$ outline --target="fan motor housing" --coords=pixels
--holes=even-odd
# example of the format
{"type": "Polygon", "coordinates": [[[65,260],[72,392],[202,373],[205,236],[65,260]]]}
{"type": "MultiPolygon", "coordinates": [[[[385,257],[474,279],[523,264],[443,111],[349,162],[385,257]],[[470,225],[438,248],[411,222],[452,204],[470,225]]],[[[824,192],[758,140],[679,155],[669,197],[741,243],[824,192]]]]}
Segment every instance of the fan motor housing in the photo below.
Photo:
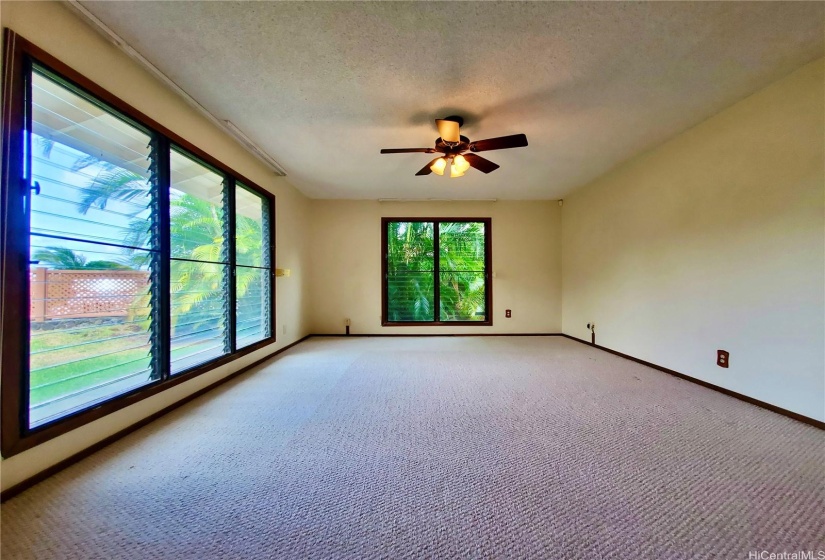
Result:
{"type": "Polygon", "coordinates": [[[436,139],[435,148],[437,151],[442,152],[446,155],[457,154],[467,151],[469,148],[469,138],[461,134],[459,143],[454,145],[447,144],[440,137],[436,139]]]}

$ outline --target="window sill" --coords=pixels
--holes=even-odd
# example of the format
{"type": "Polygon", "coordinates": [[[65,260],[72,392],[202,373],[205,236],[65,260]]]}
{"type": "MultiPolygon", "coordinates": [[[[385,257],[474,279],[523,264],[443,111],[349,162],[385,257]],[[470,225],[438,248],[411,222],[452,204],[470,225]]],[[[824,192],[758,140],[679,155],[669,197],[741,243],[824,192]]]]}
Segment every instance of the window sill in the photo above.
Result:
{"type": "Polygon", "coordinates": [[[382,321],[382,327],[449,327],[454,326],[458,327],[475,326],[481,327],[493,325],[492,320],[486,321],[435,321],[425,322],[421,321],[409,322],[400,322],[382,321]]]}

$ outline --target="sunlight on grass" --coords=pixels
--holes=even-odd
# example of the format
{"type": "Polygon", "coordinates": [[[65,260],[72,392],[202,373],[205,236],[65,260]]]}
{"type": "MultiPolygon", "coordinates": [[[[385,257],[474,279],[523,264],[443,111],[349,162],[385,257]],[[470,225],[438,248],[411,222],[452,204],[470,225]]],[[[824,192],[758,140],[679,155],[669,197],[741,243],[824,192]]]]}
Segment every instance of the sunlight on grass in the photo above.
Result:
{"type": "MultiPolygon", "coordinates": [[[[144,372],[149,380],[150,354],[149,334],[138,324],[123,324],[33,332],[31,342],[30,404],[35,405],[82,390],[93,388],[129,375],[144,372]]],[[[179,350],[173,350],[172,355],[193,353],[210,345],[208,341],[201,345],[195,345],[179,350]]]]}

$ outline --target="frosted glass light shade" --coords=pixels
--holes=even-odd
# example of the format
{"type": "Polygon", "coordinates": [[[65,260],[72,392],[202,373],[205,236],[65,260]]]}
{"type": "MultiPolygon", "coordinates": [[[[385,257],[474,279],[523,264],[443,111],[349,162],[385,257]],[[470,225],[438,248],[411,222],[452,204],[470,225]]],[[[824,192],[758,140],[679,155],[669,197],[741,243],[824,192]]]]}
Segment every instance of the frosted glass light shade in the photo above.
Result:
{"type": "Polygon", "coordinates": [[[438,158],[430,167],[431,170],[438,175],[443,175],[446,167],[447,163],[446,159],[442,158],[438,158]]]}
{"type": "Polygon", "coordinates": [[[459,154],[454,158],[453,162],[453,166],[457,168],[462,174],[467,171],[470,167],[469,163],[464,156],[459,154]]]}

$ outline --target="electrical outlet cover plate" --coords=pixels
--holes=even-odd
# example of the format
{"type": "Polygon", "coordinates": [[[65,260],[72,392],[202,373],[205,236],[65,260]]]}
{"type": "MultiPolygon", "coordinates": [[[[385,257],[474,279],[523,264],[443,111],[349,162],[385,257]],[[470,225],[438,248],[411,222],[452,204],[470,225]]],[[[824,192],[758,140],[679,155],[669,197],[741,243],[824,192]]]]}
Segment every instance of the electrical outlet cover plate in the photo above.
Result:
{"type": "Polygon", "coordinates": [[[505,317],[507,318],[511,318],[512,314],[510,309],[506,309],[505,312],[505,317]]]}
{"type": "Polygon", "coordinates": [[[724,368],[729,368],[729,352],[724,350],[717,350],[717,366],[724,368]]]}

